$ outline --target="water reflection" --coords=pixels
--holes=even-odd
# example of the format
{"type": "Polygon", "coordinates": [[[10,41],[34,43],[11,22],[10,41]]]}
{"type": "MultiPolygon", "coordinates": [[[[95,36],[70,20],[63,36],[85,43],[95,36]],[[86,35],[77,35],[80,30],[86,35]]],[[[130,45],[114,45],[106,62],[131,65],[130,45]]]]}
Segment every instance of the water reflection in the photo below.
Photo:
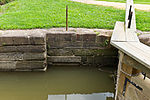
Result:
{"type": "Polygon", "coordinates": [[[108,93],[100,93],[86,94],[76,94],[62,95],[48,95],[48,100],[107,100],[107,98],[113,98],[114,96],[114,94],[112,93],[106,92],[108,93]]]}

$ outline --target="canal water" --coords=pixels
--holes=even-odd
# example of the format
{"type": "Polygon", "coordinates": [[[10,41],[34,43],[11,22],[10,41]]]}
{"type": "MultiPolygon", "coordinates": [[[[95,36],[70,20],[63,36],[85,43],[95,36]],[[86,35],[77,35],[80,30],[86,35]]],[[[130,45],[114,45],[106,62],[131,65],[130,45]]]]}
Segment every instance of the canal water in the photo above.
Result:
{"type": "Polygon", "coordinates": [[[65,67],[59,66],[55,66],[53,67],[49,67],[47,71],[45,72],[0,72],[0,100],[113,100],[112,98],[114,95],[115,88],[114,81],[112,77],[112,74],[108,72],[114,70],[111,68],[104,68],[103,70],[107,69],[107,71],[102,71],[98,68],[94,67],[75,67],[69,66],[65,67]]]}

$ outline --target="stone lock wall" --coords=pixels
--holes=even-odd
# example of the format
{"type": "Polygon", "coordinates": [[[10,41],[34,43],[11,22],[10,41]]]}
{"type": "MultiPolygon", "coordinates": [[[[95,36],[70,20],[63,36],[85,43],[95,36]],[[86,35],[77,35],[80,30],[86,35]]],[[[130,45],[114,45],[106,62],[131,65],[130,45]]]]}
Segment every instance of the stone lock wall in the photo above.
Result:
{"type": "Polygon", "coordinates": [[[84,65],[105,66],[117,66],[117,50],[109,45],[109,41],[112,31],[108,34],[104,31],[99,29],[90,31],[87,29],[85,29],[81,31],[81,29],[72,29],[71,28],[69,32],[64,31],[64,30],[60,28],[58,29],[44,29],[22,30],[12,30],[0,31],[0,70],[3,71],[44,71],[46,70],[48,65],[84,65]]]}
{"type": "Polygon", "coordinates": [[[0,34],[0,71],[42,71],[46,70],[47,66],[46,58],[47,56],[46,49],[45,34],[44,34],[40,32],[34,31],[30,31],[20,30],[22,31],[17,30],[13,30],[9,31],[10,30],[6,31],[1,31],[0,34]]]}
{"type": "MultiPolygon", "coordinates": [[[[91,29],[73,28],[69,28],[70,31],[68,32],[65,31],[64,28],[53,28],[51,29],[43,29],[21,30],[4,30],[6,31],[1,30],[0,33],[0,71],[44,71],[46,70],[48,65],[84,65],[105,66],[117,66],[118,60],[117,54],[117,50],[108,44],[112,33],[113,31],[109,30],[97,29],[91,29]]],[[[149,42],[150,38],[148,34],[143,34],[139,36],[141,42],[145,43],[145,44],[149,45],[149,42]]]]}
{"type": "Polygon", "coordinates": [[[48,64],[51,65],[67,65],[71,64],[76,65],[87,65],[104,66],[108,66],[117,65],[117,50],[109,45],[109,43],[110,35],[106,35],[102,34],[97,35],[95,32],[72,32],[74,31],[68,32],[52,31],[47,33],[46,34],[47,46],[48,64]]]}

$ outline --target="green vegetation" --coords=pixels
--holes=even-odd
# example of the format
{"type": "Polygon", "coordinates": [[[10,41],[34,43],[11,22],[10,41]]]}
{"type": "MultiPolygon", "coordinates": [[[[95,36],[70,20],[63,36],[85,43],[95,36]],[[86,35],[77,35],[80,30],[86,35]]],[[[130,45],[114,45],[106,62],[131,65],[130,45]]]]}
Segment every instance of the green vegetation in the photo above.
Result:
{"type": "MultiPolygon", "coordinates": [[[[123,10],[116,9],[111,7],[107,7],[91,5],[84,4],[68,1],[70,0],[16,0],[1,7],[2,15],[0,15],[0,29],[23,29],[42,28],[61,27],[65,27],[65,6],[68,5],[69,7],[69,27],[77,27],[94,28],[98,28],[113,29],[116,21],[124,21],[125,11],[123,10]]],[[[137,14],[137,27],[139,30],[150,31],[150,12],[137,11],[136,16],[137,14]]]]}
{"type": "Polygon", "coordinates": [[[2,5],[10,2],[14,0],[0,0],[0,5],[2,5]]]}
{"type": "MultiPolygon", "coordinates": [[[[150,0],[134,0],[134,3],[141,4],[150,4],[150,0]]],[[[127,1],[125,0],[96,0],[99,1],[105,1],[114,2],[118,2],[125,3],[127,1]]]]}

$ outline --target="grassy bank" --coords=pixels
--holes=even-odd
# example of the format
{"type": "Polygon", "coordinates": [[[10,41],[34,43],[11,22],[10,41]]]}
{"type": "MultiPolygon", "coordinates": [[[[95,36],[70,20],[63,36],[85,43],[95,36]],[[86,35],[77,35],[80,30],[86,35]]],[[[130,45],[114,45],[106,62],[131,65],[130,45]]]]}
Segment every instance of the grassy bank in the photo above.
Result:
{"type": "Polygon", "coordinates": [[[13,0],[0,0],[0,5],[2,5],[8,3],[12,1],[15,1],[13,0]]]}
{"type": "MultiPolygon", "coordinates": [[[[150,4],[150,0],[134,0],[134,3],[141,4],[150,4]]],[[[99,1],[103,1],[114,2],[118,2],[125,3],[127,1],[125,0],[96,0],[99,1]]]]}
{"type": "MultiPolygon", "coordinates": [[[[65,27],[65,6],[68,5],[69,7],[69,27],[75,27],[94,28],[98,28],[113,29],[116,21],[124,21],[125,11],[123,10],[119,10],[111,7],[107,7],[91,5],[84,4],[73,2],[66,0],[16,0],[1,7],[1,11],[4,13],[0,16],[0,29],[23,29],[42,28],[61,27],[65,27]]],[[[146,31],[150,31],[150,12],[137,11],[136,13],[137,17],[137,28],[140,30],[146,31]]]]}

